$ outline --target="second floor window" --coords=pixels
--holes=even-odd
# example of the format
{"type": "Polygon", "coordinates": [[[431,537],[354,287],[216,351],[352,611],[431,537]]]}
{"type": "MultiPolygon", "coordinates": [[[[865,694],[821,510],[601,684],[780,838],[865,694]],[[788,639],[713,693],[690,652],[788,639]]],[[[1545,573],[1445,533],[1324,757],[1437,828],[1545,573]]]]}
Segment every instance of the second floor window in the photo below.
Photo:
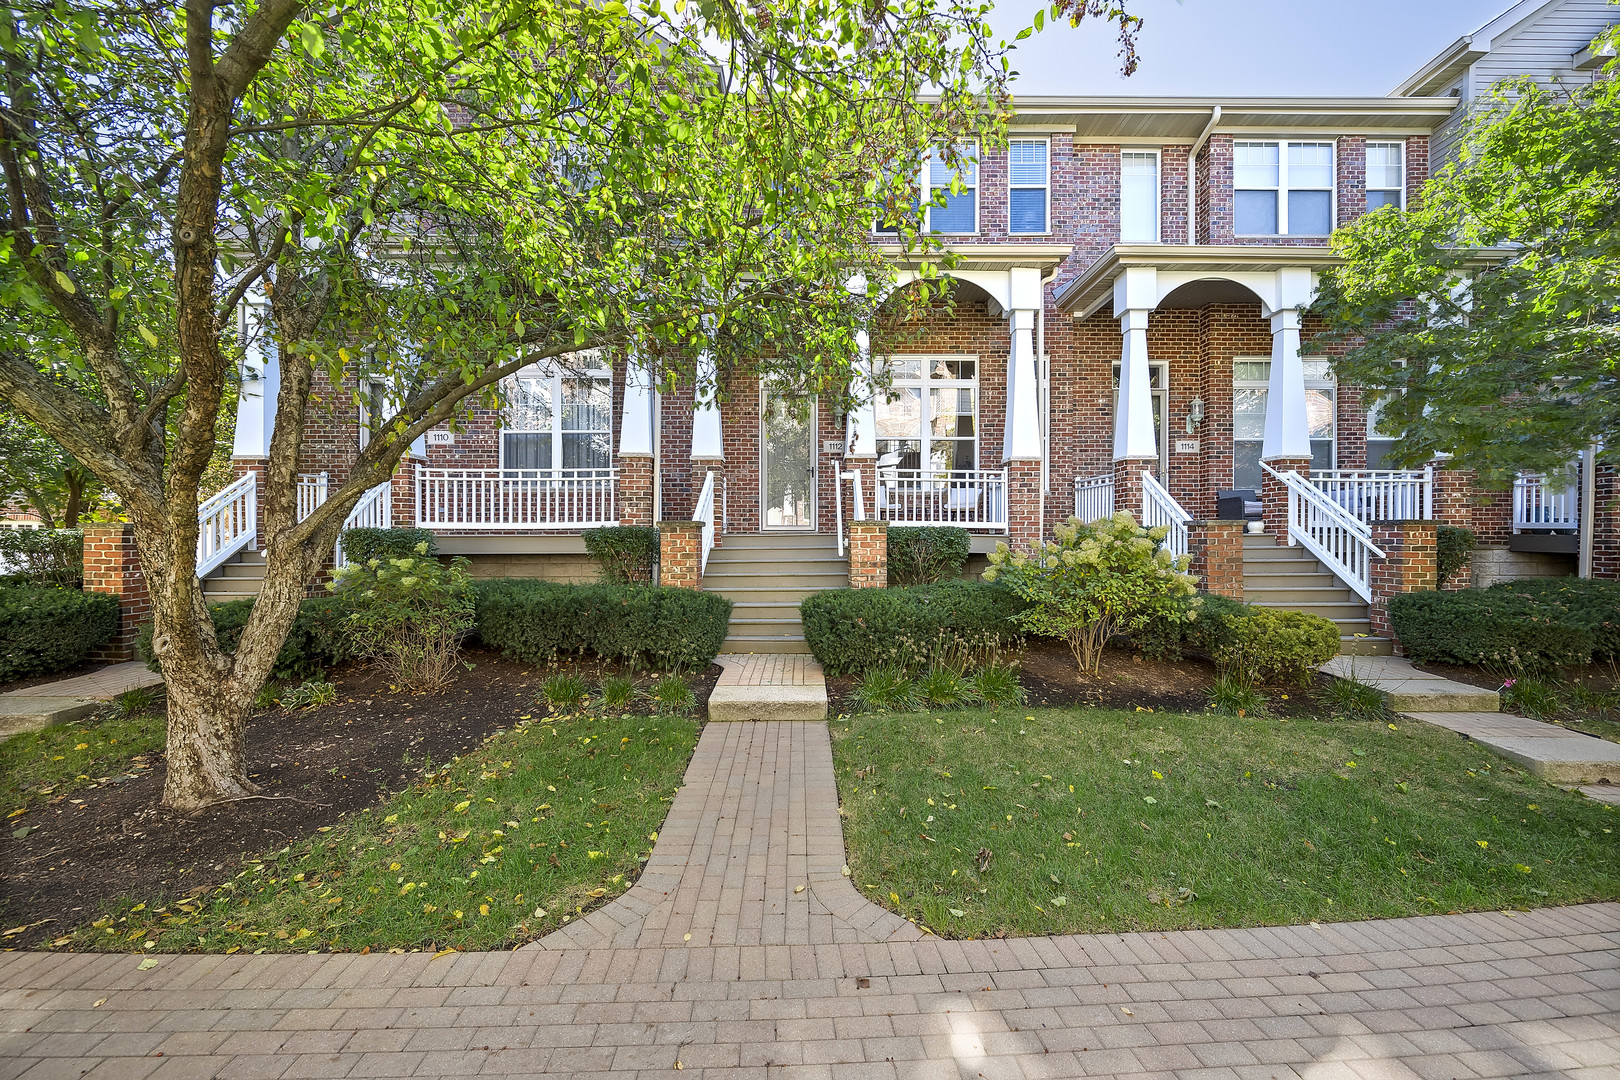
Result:
{"type": "Polygon", "coordinates": [[[953,166],[946,162],[944,154],[937,150],[930,154],[927,166],[929,199],[939,202],[929,208],[929,227],[932,232],[954,234],[972,234],[978,232],[977,197],[977,143],[967,143],[956,147],[957,163],[953,166]]]}
{"type": "Polygon", "coordinates": [[[502,415],[501,468],[511,470],[594,470],[612,468],[611,401],[611,373],[606,369],[569,374],[538,364],[518,372],[505,383],[507,404],[502,415]]]}
{"type": "Polygon", "coordinates": [[[1048,192],[1049,188],[1049,145],[1046,139],[1012,139],[1009,144],[1009,209],[1008,232],[1012,234],[1044,234],[1049,232],[1048,192]]]}
{"type": "Polygon", "coordinates": [[[1121,154],[1120,215],[1121,243],[1156,243],[1159,239],[1159,155],[1155,152],[1132,152],[1121,154]]]}
{"type": "Polygon", "coordinates": [[[1234,143],[1234,233],[1243,236],[1327,236],[1333,229],[1332,205],[1334,178],[1333,143],[1323,142],[1241,142],[1234,143]]]}
{"type": "Polygon", "coordinates": [[[1388,205],[1401,209],[1404,204],[1404,144],[1397,142],[1368,143],[1366,147],[1366,172],[1367,208],[1369,212],[1388,205]]]}

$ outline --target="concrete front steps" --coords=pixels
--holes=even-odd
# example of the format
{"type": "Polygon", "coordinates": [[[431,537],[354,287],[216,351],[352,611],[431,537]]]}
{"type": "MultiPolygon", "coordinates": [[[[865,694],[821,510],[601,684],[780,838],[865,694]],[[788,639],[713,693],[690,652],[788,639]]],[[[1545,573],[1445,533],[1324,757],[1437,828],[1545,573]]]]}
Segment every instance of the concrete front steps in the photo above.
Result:
{"type": "Polygon", "coordinates": [[[202,582],[205,601],[211,604],[258,597],[265,575],[265,560],[262,552],[242,550],[212,571],[202,582]]]}
{"type": "Polygon", "coordinates": [[[799,602],[811,593],[848,586],[848,561],[837,554],[836,539],[830,534],[766,533],[762,534],[725,534],[721,546],[712,550],[703,577],[703,588],[734,601],[729,633],[721,649],[723,653],[809,653],[799,615],[799,602]]]}
{"type": "Polygon", "coordinates": [[[1302,547],[1279,545],[1271,534],[1244,536],[1244,599],[1251,604],[1280,609],[1304,611],[1328,618],[1340,628],[1340,655],[1392,655],[1392,644],[1386,639],[1372,635],[1367,604],[1355,593],[1302,547]]]}

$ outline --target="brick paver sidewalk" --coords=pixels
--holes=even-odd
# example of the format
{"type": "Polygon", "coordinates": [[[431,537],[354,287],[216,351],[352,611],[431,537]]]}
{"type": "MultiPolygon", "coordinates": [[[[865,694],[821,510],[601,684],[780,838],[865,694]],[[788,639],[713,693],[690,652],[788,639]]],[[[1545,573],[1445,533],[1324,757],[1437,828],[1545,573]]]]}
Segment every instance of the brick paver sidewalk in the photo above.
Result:
{"type": "Polygon", "coordinates": [[[474,1075],[779,1078],[1152,1077],[1187,1080],[1363,1080],[1541,1076],[1588,1080],[1620,1079],[1620,904],[1300,927],[943,942],[866,903],[843,876],[829,743],[824,723],[709,724],[644,875],[627,896],[564,932],[518,952],[450,955],[164,956],[147,972],[133,955],[14,953],[0,959],[0,1078],[459,1077],[474,1075]]]}

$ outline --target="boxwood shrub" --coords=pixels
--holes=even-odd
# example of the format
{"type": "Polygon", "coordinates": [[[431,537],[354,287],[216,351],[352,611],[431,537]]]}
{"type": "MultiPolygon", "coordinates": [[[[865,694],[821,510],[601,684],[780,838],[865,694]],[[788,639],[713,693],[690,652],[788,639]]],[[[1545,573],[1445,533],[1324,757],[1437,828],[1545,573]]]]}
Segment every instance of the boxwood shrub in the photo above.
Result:
{"type": "Polygon", "coordinates": [[[714,593],[647,585],[603,584],[577,585],[527,579],[499,579],[477,582],[476,632],[485,645],[513,658],[532,663],[550,663],[562,657],[590,653],[606,659],[621,660],[654,670],[699,669],[712,662],[727,634],[732,604],[714,593]]]}
{"type": "MultiPolygon", "coordinates": [[[[344,607],[341,598],[319,597],[304,600],[270,673],[270,679],[283,683],[298,683],[322,675],[335,665],[354,658],[343,636],[344,607]]],[[[244,599],[209,606],[209,611],[220,647],[227,653],[235,652],[255,601],[244,599]]],[[[153,626],[149,622],[139,629],[136,645],[138,655],[155,671],[160,668],[152,651],[153,626]]]]}
{"type": "Polygon", "coordinates": [[[1477,542],[1476,534],[1471,530],[1463,527],[1440,524],[1437,528],[1437,584],[1441,585],[1469,565],[1477,542]]]}
{"type": "Polygon", "coordinates": [[[998,652],[1022,647],[1024,636],[1011,617],[1026,608],[1026,602],[1004,587],[977,581],[948,581],[941,584],[882,589],[847,589],[822,591],[803,599],[800,610],[807,644],[828,675],[856,674],[876,665],[893,664],[911,670],[927,667],[937,660],[968,653],[998,652]]]}
{"type": "Polygon", "coordinates": [[[931,584],[960,577],[970,553],[970,534],[963,528],[951,526],[891,526],[886,530],[887,548],[888,585],[892,587],[931,584]]]}
{"type": "Polygon", "coordinates": [[[1509,593],[1563,606],[1567,610],[1569,621],[1587,630],[1592,635],[1592,659],[1606,661],[1620,660],[1620,581],[1560,577],[1533,579],[1500,583],[1484,591],[1488,594],[1509,593]]]}
{"type": "Polygon", "coordinates": [[[109,594],[38,585],[0,586],[0,682],[56,673],[81,664],[94,649],[106,643],[118,629],[119,603],[109,594]]]}
{"type": "Polygon", "coordinates": [[[1467,665],[1488,665],[1510,669],[1543,670],[1589,661],[1594,649],[1594,631],[1556,596],[1538,596],[1511,588],[1492,588],[1484,590],[1428,591],[1397,595],[1390,600],[1389,611],[1395,633],[1412,660],[1467,665]]]}
{"type": "Polygon", "coordinates": [[[1158,621],[1129,636],[1132,645],[1154,659],[1178,659],[1185,647],[1208,655],[1224,674],[1231,674],[1249,683],[1307,683],[1319,666],[1339,653],[1340,629],[1330,620],[1310,613],[1262,607],[1215,594],[1201,594],[1196,598],[1197,616],[1189,622],[1158,621]]]}
{"type": "Polygon", "coordinates": [[[582,536],[588,553],[600,564],[601,577],[604,581],[617,583],[650,582],[652,566],[660,550],[660,537],[657,529],[650,526],[629,526],[621,525],[587,529],[582,536]]]}
{"type": "Polygon", "coordinates": [[[352,563],[364,564],[374,558],[399,558],[416,554],[416,546],[427,543],[427,555],[437,554],[436,536],[430,530],[417,528],[389,528],[355,527],[344,530],[340,536],[340,542],[346,557],[352,563]]]}

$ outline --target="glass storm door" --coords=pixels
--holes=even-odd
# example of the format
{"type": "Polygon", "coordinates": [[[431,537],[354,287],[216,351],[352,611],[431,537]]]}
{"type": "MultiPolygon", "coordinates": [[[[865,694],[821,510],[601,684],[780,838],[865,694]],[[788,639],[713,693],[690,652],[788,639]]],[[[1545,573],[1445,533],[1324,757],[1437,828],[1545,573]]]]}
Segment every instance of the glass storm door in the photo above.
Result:
{"type": "Polygon", "coordinates": [[[816,406],[813,400],[781,396],[762,391],[762,524],[765,529],[813,531],[816,526],[816,459],[815,452],[816,406]]]}

